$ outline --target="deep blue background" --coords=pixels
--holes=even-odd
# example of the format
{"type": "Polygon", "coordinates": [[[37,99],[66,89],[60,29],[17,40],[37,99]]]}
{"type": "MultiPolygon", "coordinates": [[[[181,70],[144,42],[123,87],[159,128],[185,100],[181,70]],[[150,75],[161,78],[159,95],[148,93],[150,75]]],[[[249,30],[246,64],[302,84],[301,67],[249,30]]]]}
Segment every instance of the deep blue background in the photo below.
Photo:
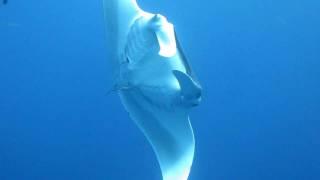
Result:
{"type": "MultiPolygon", "coordinates": [[[[316,0],[246,0],[242,1],[230,0],[199,1],[189,0],[180,1],[164,0],[139,0],[144,9],[164,14],[174,23],[186,53],[203,86],[204,92],[203,103],[191,113],[191,117],[197,141],[197,148],[190,180],[320,180],[320,2],[316,0]]],[[[105,36],[102,4],[101,0],[81,1],[77,0],[57,1],[9,0],[8,6],[0,6],[0,180],[161,180],[160,171],[151,148],[124,110],[116,94],[105,95],[112,85],[112,80],[107,58],[108,45],[105,36]]]]}

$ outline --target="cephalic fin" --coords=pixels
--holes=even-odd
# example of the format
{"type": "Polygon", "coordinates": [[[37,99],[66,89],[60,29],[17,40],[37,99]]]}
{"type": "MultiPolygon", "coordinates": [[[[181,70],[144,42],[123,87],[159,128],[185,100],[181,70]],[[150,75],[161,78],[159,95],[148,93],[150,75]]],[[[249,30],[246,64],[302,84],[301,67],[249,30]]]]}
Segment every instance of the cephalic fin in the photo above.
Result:
{"type": "Polygon", "coordinates": [[[195,81],[187,74],[183,72],[177,70],[173,70],[173,73],[177,80],[180,86],[181,96],[182,100],[184,101],[191,102],[193,106],[194,105],[198,104],[199,100],[200,102],[201,92],[201,88],[199,84],[195,81]]]}
{"type": "Polygon", "coordinates": [[[171,23],[167,21],[166,17],[163,16],[159,14],[155,14],[150,21],[150,24],[151,28],[154,32],[158,42],[160,49],[158,54],[164,57],[171,57],[175,55],[177,51],[177,47],[176,43],[174,27],[171,23]]]}

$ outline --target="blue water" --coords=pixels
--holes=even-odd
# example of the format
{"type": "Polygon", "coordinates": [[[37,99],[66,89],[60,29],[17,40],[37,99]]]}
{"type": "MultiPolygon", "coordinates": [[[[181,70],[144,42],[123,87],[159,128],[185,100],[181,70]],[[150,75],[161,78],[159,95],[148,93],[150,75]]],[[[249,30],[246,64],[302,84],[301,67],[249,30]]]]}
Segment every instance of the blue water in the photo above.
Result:
{"type": "MultiPolygon", "coordinates": [[[[170,21],[174,23],[182,45],[204,89],[202,105],[193,110],[191,117],[197,141],[195,159],[189,180],[320,180],[320,10],[320,2],[316,0],[269,0],[265,1],[249,0],[240,1],[230,0],[200,1],[140,0],[139,4],[145,9],[166,15],[170,21]]],[[[85,1],[74,0],[62,1],[43,1],[9,0],[7,5],[0,7],[0,180],[161,180],[160,170],[150,146],[136,126],[129,118],[116,94],[106,94],[112,86],[112,76],[108,62],[108,46],[105,35],[102,4],[101,0],[85,1]]]]}

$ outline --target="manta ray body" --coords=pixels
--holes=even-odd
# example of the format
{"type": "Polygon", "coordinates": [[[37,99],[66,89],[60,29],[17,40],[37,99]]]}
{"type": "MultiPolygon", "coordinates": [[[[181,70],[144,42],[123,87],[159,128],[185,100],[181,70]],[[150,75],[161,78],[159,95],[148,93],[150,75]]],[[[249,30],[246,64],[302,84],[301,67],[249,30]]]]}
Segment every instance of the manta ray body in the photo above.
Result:
{"type": "Polygon", "coordinates": [[[104,0],[104,6],[107,32],[109,40],[108,44],[110,49],[113,68],[117,78],[115,88],[119,93],[122,102],[131,117],[144,134],[152,146],[159,162],[163,178],[163,180],[187,180],[190,172],[194,155],[195,143],[192,127],[188,115],[191,108],[199,104],[201,97],[201,88],[183,52],[180,44],[177,38],[174,27],[165,17],[159,14],[154,14],[141,10],[135,0],[104,0]]]}

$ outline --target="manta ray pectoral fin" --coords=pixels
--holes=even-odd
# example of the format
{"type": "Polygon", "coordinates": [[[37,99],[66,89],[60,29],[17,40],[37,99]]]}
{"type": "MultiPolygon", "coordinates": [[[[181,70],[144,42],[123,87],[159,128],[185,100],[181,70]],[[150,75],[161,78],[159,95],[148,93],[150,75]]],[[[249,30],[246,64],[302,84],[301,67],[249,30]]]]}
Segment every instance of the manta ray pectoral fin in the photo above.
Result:
{"type": "Polygon", "coordinates": [[[157,101],[151,100],[143,89],[136,88],[129,91],[121,91],[119,94],[124,105],[130,116],[136,123],[150,142],[155,152],[162,171],[163,180],[187,180],[192,164],[194,153],[195,144],[193,132],[188,113],[184,111],[168,111],[160,107],[157,101]]]}
{"type": "Polygon", "coordinates": [[[195,106],[195,105],[199,104],[199,103],[201,99],[201,89],[200,85],[193,80],[190,76],[182,72],[177,70],[173,70],[173,73],[180,85],[181,97],[184,103],[191,104],[191,106],[195,106]]]}
{"type": "Polygon", "coordinates": [[[117,69],[122,62],[121,55],[124,47],[127,40],[127,35],[130,29],[131,25],[137,17],[139,17],[142,11],[137,4],[135,0],[103,0],[106,26],[107,36],[108,50],[109,48],[108,57],[111,68],[114,72],[112,72],[115,76],[117,69]]]}

